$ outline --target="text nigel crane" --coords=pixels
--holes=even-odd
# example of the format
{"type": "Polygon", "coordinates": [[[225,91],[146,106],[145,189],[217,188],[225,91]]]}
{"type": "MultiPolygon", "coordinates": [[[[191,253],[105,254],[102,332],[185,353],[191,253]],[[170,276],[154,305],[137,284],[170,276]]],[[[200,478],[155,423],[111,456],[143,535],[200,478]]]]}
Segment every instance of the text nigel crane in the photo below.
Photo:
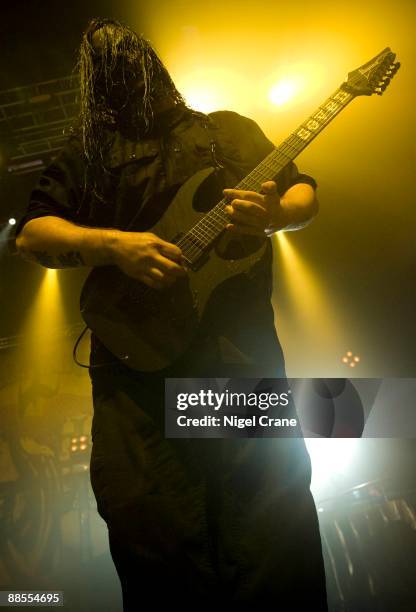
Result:
{"type": "Polygon", "coordinates": [[[261,427],[297,427],[297,418],[277,418],[264,415],[259,416],[255,415],[248,417],[238,417],[234,415],[218,417],[207,415],[200,417],[187,417],[183,414],[176,418],[178,426],[183,427],[229,427],[242,429],[260,426],[261,427]]]}

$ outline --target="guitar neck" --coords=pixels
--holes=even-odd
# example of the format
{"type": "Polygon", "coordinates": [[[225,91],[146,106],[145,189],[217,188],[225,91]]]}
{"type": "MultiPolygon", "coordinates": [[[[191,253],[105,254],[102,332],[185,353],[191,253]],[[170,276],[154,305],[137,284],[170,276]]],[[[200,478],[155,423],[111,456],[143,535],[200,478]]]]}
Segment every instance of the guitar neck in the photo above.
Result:
{"type": "MultiPolygon", "coordinates": [[[[237,189],[259,191],[263,183],[276,177],[280,171],[298,156],[310,143],[351,101],[355,96],[341,85],[325,102],[316,109],[314,113],[293,132],[257,166],[234,187],[237,189]]],[[[224,198],[215,206],[194,226],[181,239],[180,244],[185,256],[188,250],[194,257],[199,255],[216,240],[229,222],[229,218],[225,210],[228,201],[224,198]]]]}
{"type": "Polygon", "coordinates": [[[321,105],[295,130],[251,172],[235,187],[238,189],[244,189],[257,191],[261,188],[261,184],[275,177],[285,166],[296,158],[312,141],[348,104],[354,97],[354,95],[344,90],[341,86],[321,105]]]}

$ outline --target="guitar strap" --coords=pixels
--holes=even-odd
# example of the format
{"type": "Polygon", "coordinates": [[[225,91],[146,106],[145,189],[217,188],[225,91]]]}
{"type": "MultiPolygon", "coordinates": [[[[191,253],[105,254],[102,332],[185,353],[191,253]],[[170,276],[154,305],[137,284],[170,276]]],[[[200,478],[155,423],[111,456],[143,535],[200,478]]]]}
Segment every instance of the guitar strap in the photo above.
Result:
{"type": "Polygon", "coordinates": [[[212,165],[216,172],[225,168],[218,159],[217,156],[217,143],[215,139],[215,131],[218,127],[212,118],[210,118],[208,114],[204,116],[203,125],[204,129],[206,129],[209,142],[209,148],[211,157],[212,165]]]}
{"type": "Polygon", "coordinates": [[[217,156],[217,143],[214,136],[214,130],[218,129],[214,121],[208,116],[208,121],[205,122],[204,127],[208,130],[209,138],[209,147],[211,155],[211,159],[213,168],[215,168],[215,172],[217,172],[224,169],[224,167],[218,159],[217,156]]]}

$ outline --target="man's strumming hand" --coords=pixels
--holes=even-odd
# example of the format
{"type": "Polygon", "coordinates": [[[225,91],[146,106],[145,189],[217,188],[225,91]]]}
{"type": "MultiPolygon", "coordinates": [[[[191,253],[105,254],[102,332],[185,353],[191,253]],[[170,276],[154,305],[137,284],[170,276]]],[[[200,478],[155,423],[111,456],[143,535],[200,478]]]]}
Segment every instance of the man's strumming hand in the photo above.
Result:
{"type": "Polygon", "coordinates": [[[161,239],[151,232],[125,232],[117,231],[114,235],[111,246],[114,263],[126,274],[143,282],[154,289],[162,289],[171,285],[180,277],[187,273],[182,265],[182,253],[179,247],[161,239]]]}

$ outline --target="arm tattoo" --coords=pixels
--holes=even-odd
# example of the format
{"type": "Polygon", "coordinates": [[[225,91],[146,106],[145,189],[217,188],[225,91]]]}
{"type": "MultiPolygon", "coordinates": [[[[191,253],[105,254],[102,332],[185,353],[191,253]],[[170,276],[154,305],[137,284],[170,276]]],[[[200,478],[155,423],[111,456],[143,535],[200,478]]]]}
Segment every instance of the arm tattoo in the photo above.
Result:
{"type": "Polygon", "coordinates": [[[63,268],[70,267],[76,267],[85,265],[85,262],[80,252],[74,251],[69,252],[57,255],[57,259],[63,268]]]}
{"type": "Polygon", "coordinates": [[[45,267],[53,268],[54,266],[54,258],[45,251],[32,251],[34,250],[30,251],[30,252],[38,263],[45,267]]]}
{"type": "Polygon", "coordinates": [[[74,251],[69,251],[69,252],[60,254],[55,257],[49,254],[45,251],[31,251],[31,253],[35,259],[38,263],[45,267],[52,268],[64,268],[77,267],[85,265],[84,260],[80,252],[74,251]]]}

